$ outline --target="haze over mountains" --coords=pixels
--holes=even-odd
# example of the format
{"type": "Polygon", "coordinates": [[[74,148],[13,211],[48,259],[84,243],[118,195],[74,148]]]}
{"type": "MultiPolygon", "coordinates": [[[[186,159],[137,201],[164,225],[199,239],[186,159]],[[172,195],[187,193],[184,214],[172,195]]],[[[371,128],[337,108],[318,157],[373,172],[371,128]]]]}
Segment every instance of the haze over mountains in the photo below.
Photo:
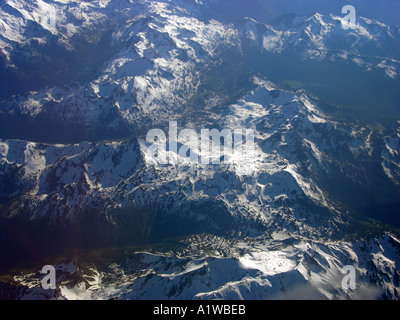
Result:
{"type": "MultiPolygon", "coordinates": [[[[0,283],[0,296],[13,299],[32,298],[211,299],[215,298],[236,299],[296,298],[301,290],[307,290],[309,298],[399,298],[399,243],[398,236],[400,204],[400,29],[392,13],[371,12],[363,1],[355,29],[343,29],[341,6],[322,0],[315,6],[292,5],[292,13],[279,1],[258,1],[247,7],[239,0],[229,4],[223,0],[194,1],[94,1],[56,0],[22,1],[6,0],[0,10],[0,218],[1,270],[29,261],[32,265],[30,273],[0,283]],[[255,151],[221,165],[190,163],[184,159],[177,165],[160,165],[148,156],[147,131],[156,128],[167,129],[171,120],[177,121],[179,129],[253,129],[255,134],[255,151]],[[61,278],[58,289],[47,291],[36,286],[41,256],[58,253],[54,260],[61,278]],[[357,291],[341,289],[341,268],[350,264],[357,269],[357,291]],[[99,263],[97,255],[69,256],[68,249],[97,250],[115,246],[101,253],[107,257],[99,263]],[[118,248],[139,245],[126,251],[118,248]]],[[[180,157],[167,149],[161,156],[180,157]]],[[[387,1],[385,7],[396,8],[398,4],[387,1]]]]}

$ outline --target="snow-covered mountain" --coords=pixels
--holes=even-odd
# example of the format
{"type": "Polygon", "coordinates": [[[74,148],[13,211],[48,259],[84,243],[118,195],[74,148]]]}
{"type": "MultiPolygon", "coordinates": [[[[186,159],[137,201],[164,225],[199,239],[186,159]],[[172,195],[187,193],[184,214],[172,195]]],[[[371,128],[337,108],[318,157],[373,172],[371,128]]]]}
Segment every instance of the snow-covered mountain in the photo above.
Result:
{"type": "MultiPolygon", "coordinates": [[[[20,123],[27,123],[36,127],[52,125],[56,128],[63,128],[67,133],[62,134],[54,133],[60,140],[64,136],[72,136],[72,140],[105,138],[116,136],[124,136],[141,126],[154,124],[154,112],[161,119],[166,119],[173,114],[182,112],[183,105],[194,95],[199,84],[199,74],[205,62],[214,59],[217,51],[235,46],[235,30],[216,21],[205,23],[190,16],[180,14],[169,8],[168,3],[143,1],[127,7],[128,12],[125,16],[123,27],[111,29],[113,46],[123,46],[102,68],[99,76],[82,86],[64,88],[53,88],[5,100],[2,110],[7,124],[10,111],[18,129],[7,128],[7,132],[14,131],[25,132],[20,123]]],[[[97,24],[108,13],[104,13],[97,18],[97,10],[106,12],[116,10],[111,3],[98,2],[98,7],[93,3],[94,9],[83,18],[89,29],[95,29],[97,24]]],[[[78,28],[70,25],[66,10],[71,7],[63,5],[59,28],[62,32],[64,24],[74,31],[78,28]]],[[[84,26],[79,29],[79,37],[91,36],[92,31],[86,31],[84,26]]],[[[68,37],[73,39],[72,31],[68,31],[68,37]]],[[[66,35],[60,34],[56,39],[62,39],[66,35]]],[[[38,140],[46,140],[41,135],[38,140]]],[[[50,41],[46,36],[43,42],[50,41]]],[[[32,136],[36,133],[28,132],[32,136]]],[[[84,11],[89,8],[83,7],[84,11]]]]}
{"type": "Polygon", "coordinates": [[[276,19],[271,26],[261,24],[252,19],[247,20],[242,27],[243,36],[266,52],[277,53],[293,52],[305,59],[312,59],[321,60],[325,59],[334,60],[348,60],[369,71],[374,68],[383,69],[387,76],[394,78],[398,77],[399,63],[399,53],[400,31],[399,26],[387,26],[379,22],[360,17],[354,28],[345,29],[346,25],[341,17],[330,15],[323,15],[316,13],[310,16],[303,16],[289,15],[276,19]]]}
{"type": "Polygon", "coordinates": [[[40,287],[41,273],[35,270],[31,273],[15,275],[13,283],[0,282],[0,296],[10,299],[67,299],[71,300],[90,299],[131,299],[140,300],[177,299],[194,300],[227,299],[235,300],[250,299],[398,299],[400,294],[399,289],[399,274],[398,267],[400,242],[389,233],[378,238],[352,242],[316,242],[297,237],[291,237],[281,233],[276,233],[270,238],[234,241],[208,235],[191,237],[181,241],[171,252],[125,252],[120,261],[98,268],[91,263],[79,261],[59,263],[56,267],[57,281],[58,285],[56,290],[45,290],[40,287]],[[342,270],[345,265],[354,265],[357,275],[357,290],[343,290],[342,283],[343,275],[342,270]]]}
{"type": "Polygon", "coordinates": [[[198,229],[213,227],[232,231],[226,220],[223,227],[217,222],[223,217],[232,221],[233,229],[251,235],[255,225],[263,226],[262,231],[284,229],[301,234],[336,235],[346,223],[338,209],[320,184],[321,177],[329,176],[336,167],[335,161],[341,161],[340,167],[352,168],[356,176],[358,163],[370,157],[371,149],[368,139],[370,132],[356,133],[354,128],[340,125],[330,120],[319,110],[314,101],[301,91],[296,94],[275,88],[270,82],[255,78],[256,88],[235,103],[227,107],[219,117],[211,119],[209,123],[220,128],[254,129],[256,142],[254,152],[222,165],[190,163],[174,166],[158,165],[147,153],[149,144],[141,139],[113,142],[93,143],[85,142],[75,145],[52,145],[14,140],[2,140],[1,145],[2,175],[14,182],[15,188],[11,193],[8,185],[4,185],[1,191],[2,200],[6,201],[18,196],[21,200],[17,203],[11,203],[7,211],[10,216],[23,215],[30,219],[38,219],[37,215],[45,216],[48,224],[63,222],[69,223],[81,218],[79,212],[95,211],[97,216],[112,216],[120,211],[138,211],[142,208],[151,208],[153,217],[138,232],[146,237],[158,223],[171,216],[179,216],[183,219],[196,222],[198,229]],[[219,210],[200,209],[208,203],[219,210]],[[31,203],[21,207],[21,201],[31,203]]]}
{"type": "MultiPolygon", "coordinates": [[[[400,82],[399,27],[360,17],[356,29],[345,29],[340,18],[333,14],[286,15],[266,24],[244,16],[229,22],[214,9],[227,5],[221,0],[97,1],[57,0],[19,1],[7,0],[0,6],[0,76],[8,80],[0,90],[0,248],[9,259],[2,268],[38,252],[60,248],[154,243],[185,236],[187,249],[135,252],[122,263],[110,263],[107,270],[79,260],[57,266],[64,284],[56,291],[37,290],[37,273],[14,277],[14,282],[0,281],[0,297],[27,298],[104,298],[143,299],[288,298],[305,289],[311,298],[399,298],[399,241],[383,227],[371,217],[398,227],[400,184],[398,116],[398,86],[400,82]],[[215,164],[194,163],[168,149],[158,152],[161,158],[176,158],[178,165],[159,164],[150,155],[146,133],[151,129],[167,129],[169,121],[176,121],[179,129],[254,129],[254,150],[245,154],[232,154],[228,163],[215,164]],[[341,267],[353,264],[359,277],[358,290],[346,292],[340,287],[341,267]],[[164,290],[155,292],[153,286],[164,290]]],[[[193,150],[201,158],[207,153],[199,147],[193,150]]]]}
{"type": "Polygon", "coordinates": [[[385,138],[385,147],[382,152],[382,165],[387,176],[391,178],[396,184],[400,183],[400,155],[399,151],[400,149],[400,130],[390,136],[385,138]]]}
{"type": "MultiPolygon", "coordinates": [[[[197,4],[193,9],[194,3],[140,1],[129,6],[120,2],[94,2],[84,5],[54,3],[57,7],[57,33],[53,34],[43,26],[40,43],[51,43],[57,40],[56,46],[78,54],[81,45],[71,43],[67,45],[60,40],[73,41],[77,37],[86,41],[87,37],[105,46],[100,40],[106,32],[111,33],[110,59],[105,53],[102,67],[97,70],[97,74],[83,84],[61,88],[53,87],[6,99],[0,105],[0,119],[2,136],[31,140],[54,142],[74,142],[122,137],[145,130],[155,124],[154,113],[160,122],[181,114],[188,104],[206,95],[207,99],[200,99],[202,105],[210,103],[224,103],[228,98],[226,92],[234,93],[237,88],[229,87],[224,63],[231,57],[236,78],[247,78],[250,69],[256,69],[268,77],[288,73],[284,70],[277,70],[267,63],[277,64],[270,56],[257,57],[259,66],[254,67],[253,47],[262,54],[273,54],[277,57],[289,56],[278,62],[289,67],[296,60],[293,56],[312,61],[316,59],[333,63],[335,72],[342,72],[350,64],[355,70],[373,78],[371,83],[373,96],[397,94],[399,81],[399,28],[366,19],[360,19],[356,29],[344,30],[339,17],[316,14],[304,17],[284,17],[271,26],[261,24],[251,19],[244,19],[237,25],[226,25],[214,20],[204,21],[206,4],[197,4]],[[219,69],[222,87],[215,87],[210,70],[219,69]],[[81,20],[77,19],[79,9],[83,11],[81,20]],[[118,19],[111,18],[122,11],[118,19]],[[42,131],[52,131],[51,137],[42,131]]],[[[15,60],[19,61],[22,54],[32,64],[32,50],[47,52],[46,47],[32,47],[29,43],[38,37],[25,31],[29,16],[25,14],[23,22],[19,23],[3,9],[10,26],[20,26],[10,34],[24,34],[24,40],[5,35],[3,51],[10,65],[16,66],[11,53],[15,51],[15,60]]],[[[318,64],[318,73],[300,69],[301,79],[279,79],[306,82],[325,80],[324,69],[318,64]]],[[[57,63],[62,66],[72,58],[57,51],[57,63]]],[[[70,73],[55,66],[48,72],[50,79],[54,73],[70,73]]],[[[346,81],[333,74],[330,81],[340,81],[347,85],[346,81]]],[[[49,62],[41,61],[38,66],[41,71],[49,62]]],[[[10,0],[4,9],[18,6],[10,0]]],[[[375,102],[374,98],[366,97],[367,101],[375,102]]],[[[71,69],[78,66],[71,62],[71,69]]],[[[358,86],[349,90],[359,91],[358,86]]],[[[90,50],[98,50],[94,44],[90,50]]],[[[22,65],[26,70],[33,67],[22,65]]]]}

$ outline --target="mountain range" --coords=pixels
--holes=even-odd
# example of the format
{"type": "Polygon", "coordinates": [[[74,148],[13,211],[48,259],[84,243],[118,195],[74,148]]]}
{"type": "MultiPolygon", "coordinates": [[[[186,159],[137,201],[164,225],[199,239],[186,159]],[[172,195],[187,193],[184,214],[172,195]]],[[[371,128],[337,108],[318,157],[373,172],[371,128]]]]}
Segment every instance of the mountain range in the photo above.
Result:
{"type": "MultiPolygon", "coordinates": [[[[399,298],[399,280],[400,138],[400,27],[360,16],[354,28],[346,29],[340,12],[280,15],[267,22],[244,16],[228,20],[229,13],[222,14],[225,2],[216,0],[192,1],[106,1],[51,0],[25,1],[6,0],[0,9],[0,162],[0,230],[1,270],[34,260],[30,272],[14,275],[12,281],[0,279],[0,297],[16,299],[273,299],[303,297],[322,299],[399,298]],[[168,122],[177,121],[179,129],[254,129],[255,149],[220,165],[192,163],[182,160],[176,165],[163,165],[148,156],[149,144],[145,134],[156,127],[168,132],[168,122]],[[52,254],[60,286],[55,290],[38,289],[40,256],[52,254]],[[341,286],[341,268],[351,264],[357,269],[357,290],[343,290],[341,286]],[[64,253],[72,248],[88,250],[90,258],[64,253]],[[107,257],[99,263],[93,251],[99,250],[107,257]]],[[[164,157],[182,157],[167,148],[164,157]]]]}

